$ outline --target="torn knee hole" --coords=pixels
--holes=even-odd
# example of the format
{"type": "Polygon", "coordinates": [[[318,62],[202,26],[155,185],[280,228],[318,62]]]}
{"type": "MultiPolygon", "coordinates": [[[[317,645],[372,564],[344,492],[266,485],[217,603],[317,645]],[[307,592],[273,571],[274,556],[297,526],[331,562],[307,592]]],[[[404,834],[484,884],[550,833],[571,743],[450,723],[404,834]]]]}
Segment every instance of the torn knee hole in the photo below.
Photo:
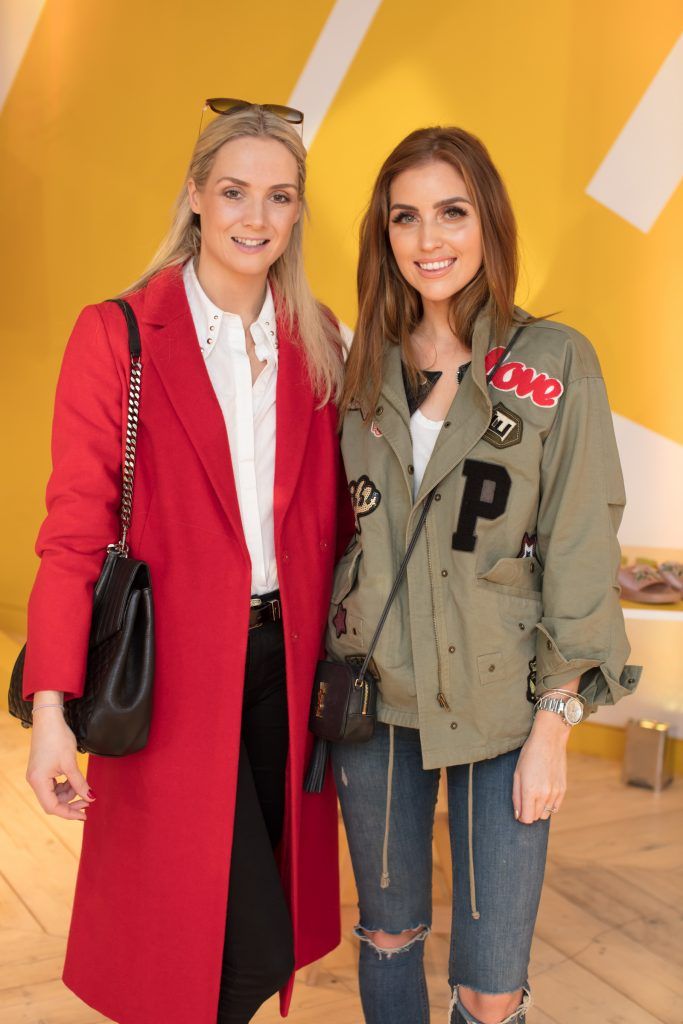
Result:
{"type": "Polygon", "coordinates": [[[357,936],[377,953],[380,959],[387,958],[403,952],[407,952],[417,943],[425,940],[430,930],[425,924],[412,929],[408,929],[396,934],[385,932],[381,930],[369,930],[358,926],[355,931],[357,936]]]}

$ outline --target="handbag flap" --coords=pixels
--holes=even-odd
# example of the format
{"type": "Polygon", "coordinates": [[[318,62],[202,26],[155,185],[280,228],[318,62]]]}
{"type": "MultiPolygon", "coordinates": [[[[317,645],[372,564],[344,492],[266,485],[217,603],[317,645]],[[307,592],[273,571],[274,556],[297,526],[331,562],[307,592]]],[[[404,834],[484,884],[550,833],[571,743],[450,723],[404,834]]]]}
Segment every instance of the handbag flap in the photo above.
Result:
{"type": "Polygon", "coordinates": [[[149,570],[146,563],[111,552],[107,556],[99,579],[96,585],[90,639],[90,647],[99,644],[122,629],[126,607],[131,593],[135,590],[150,588],[149,570]]]}

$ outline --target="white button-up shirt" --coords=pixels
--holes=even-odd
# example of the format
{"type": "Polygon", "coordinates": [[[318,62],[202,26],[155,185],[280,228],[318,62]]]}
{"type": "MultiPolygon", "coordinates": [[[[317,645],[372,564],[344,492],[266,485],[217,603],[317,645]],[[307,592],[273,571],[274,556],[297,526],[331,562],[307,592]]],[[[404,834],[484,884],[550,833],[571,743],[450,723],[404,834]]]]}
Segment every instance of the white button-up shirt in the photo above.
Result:
{"type": "Polygon", "coordinates": [[[274,541],[273,501],[276,434],[276,387],[278,358],[275,310],[272,293],[268,285],[265,301],[257,320],[249,327],[257,358],[266,364],[252,385],[251,368],[246,346],[246,336],[241,317],[216,307],[201,288],[191,259],[183,268],[183,280],[201,351],[225,421],[242,524],[252,567],[252,594],[258,595],[277,589],[278,583],[274,541]]]}

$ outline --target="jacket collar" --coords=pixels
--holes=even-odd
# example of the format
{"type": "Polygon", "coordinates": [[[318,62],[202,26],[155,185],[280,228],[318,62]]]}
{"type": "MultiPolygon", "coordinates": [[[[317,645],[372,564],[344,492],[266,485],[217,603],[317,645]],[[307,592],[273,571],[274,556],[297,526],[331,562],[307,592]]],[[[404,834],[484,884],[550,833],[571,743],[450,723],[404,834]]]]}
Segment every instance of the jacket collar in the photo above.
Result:
{"type": "MultiPolygon", "coordinates": [[[[168,268],[152,278],[138,298],[141,302],[140,319],[148,328],[143,337],[143,360],[146,350],[205,470],[228,520],[248,557],[240,515],[229,444],[225,422],[200,349],[183,281],[181,267],[168,268]]],[[[279,356],[276,392],[276,444],[274,506],[275,533],[277,538],[285,515],[294,495],[306,445],[314,401],[296,329],[290,330],[275,300],[279,356]]]]}
{"type": "MultiPolygon", "coordinates": [[[[461,462],[483,435],[490,424],[492,413],[492,404],[486,380],[485,357],[495,341],[491,336],[492,327],[490,312],[486,308],[477,316],[472,339],[472,360],[469,372],[465,375],[447,415],[428,464],[416,499],[417,503],[461,462]]],[[[407,486],[412,489],[412,479],[406,468],[412,461],[412,441],[410,435],[410,413],[403,383],[401,354],[399,346],[393,344],[387,347],[384,364],[384,377],[381,395],[392,406],[387,415],[382,412],[381,429],[401,462],[407,486]]],[[[503,343],[509,342],[513,328],[503,343]]]]}

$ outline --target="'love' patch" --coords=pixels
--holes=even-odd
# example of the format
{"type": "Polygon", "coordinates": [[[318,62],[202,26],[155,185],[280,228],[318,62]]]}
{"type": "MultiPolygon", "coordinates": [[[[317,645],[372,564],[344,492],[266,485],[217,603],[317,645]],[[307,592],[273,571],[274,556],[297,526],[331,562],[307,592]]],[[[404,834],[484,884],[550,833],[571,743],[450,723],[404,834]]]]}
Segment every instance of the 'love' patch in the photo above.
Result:
{"type": "MultiPolygon", "coordinates": [[[[529,397],[535,405],[546,408],[555,406],[564,390],[562,382],[519,361],[509,361],[502,364],[490,382],[497,389],[503,391],[511,391],[521,398],[529,397]]],[[[489,372],[503,353],[503,347],[497,347],[489,352],[486,357],[486,371],[489,372]]]]}

